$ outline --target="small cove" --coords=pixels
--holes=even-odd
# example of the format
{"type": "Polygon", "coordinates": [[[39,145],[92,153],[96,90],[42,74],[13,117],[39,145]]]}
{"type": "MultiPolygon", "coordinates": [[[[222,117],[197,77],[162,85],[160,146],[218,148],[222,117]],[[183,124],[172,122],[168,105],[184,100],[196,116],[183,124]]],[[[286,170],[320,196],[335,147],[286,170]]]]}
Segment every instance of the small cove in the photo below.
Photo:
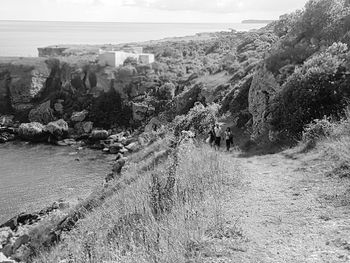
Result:
{"type": "Polygon", "coordinates": [[[8,144],[0,145],[0,223],[22,212],[29,212],[38,211],[61,198],[67,201],[71,201],[76,202],[78,198],[83,198],[90,194],[95,187],[102,184],[105,176],[111,169],[111,164],[112,156],[88,149],[84,149],[80,151],[72,147],[61,147],[49,145],[37,144],[28,144],[21,142],[8,144]]]}

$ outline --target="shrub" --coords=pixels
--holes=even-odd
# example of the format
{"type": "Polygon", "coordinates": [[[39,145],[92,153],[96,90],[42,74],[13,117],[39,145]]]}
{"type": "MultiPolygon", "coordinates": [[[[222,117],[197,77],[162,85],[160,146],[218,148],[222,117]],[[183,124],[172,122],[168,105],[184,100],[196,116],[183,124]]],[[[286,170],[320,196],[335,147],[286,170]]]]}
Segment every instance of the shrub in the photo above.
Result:
{"type": "Polygon", "coordinates": [[[117,125],[127,127],[130,125],[130,120],[132,119],[132,115],[131,108],[123,103],[122,99],[119,93],[112,88],[108,92],[104,93],[97,98],[93,100],[90,111],[89,118],[92,122],[93,121],[95,126],[100,127],[106,128],[110,128],[114,125],[117,125]]]}
{"type": "Polygon", "coordinates": [[[187,131],[192,130],[197,134],[195,135],[201,136],[206,135],[212,125],[215,124],[218,111],[219,107],[217,104],[213,104],[205,108],[201,103],[197,103],[188,113],[187,115],[181,115],[176,117],[173,122],[174,126],[175,135],[178,136],[181,134],[181,131],[185,130],[187,131]]]}
{"type": "Polygon", "coordinates": [[[325,117],[322,119],[316,119],[314,120],[310,123],[306,125],[302,134],[302,140],[305,142],[318,140],[322,138],[330,136],[332,134],[333,130],[334,122],[333,124],[330,118],[331,117],[325,117]]]}

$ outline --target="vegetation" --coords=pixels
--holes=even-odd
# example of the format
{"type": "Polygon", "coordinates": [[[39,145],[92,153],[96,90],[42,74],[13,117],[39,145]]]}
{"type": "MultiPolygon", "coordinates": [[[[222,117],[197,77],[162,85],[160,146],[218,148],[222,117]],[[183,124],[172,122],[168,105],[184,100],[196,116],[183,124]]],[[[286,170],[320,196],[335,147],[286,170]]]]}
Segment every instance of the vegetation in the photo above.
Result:
{"type": "MultiPolygon", "coordinates": [[[[58,262],[65,260],[76,262],[184,262],[201,262],[204,257],[208,258],[208,250],[224,236],[240,238],[240,229],[229,229],[225,227],[227,220],[224,206],[226,197],[231,195],[231,187],[237,183],[238,168],[223,156],[205,148],[195,146],[192,142],[185,142],[162,164],[146,172],[140,173],[139,168],[145,163],[147,158],[128,168],[120,184],[125,184],[117,193],[106,201],[104,205],[90,214],[86,219],[80,221],[77,227],[63,238],[62,242],[50,252],[41,254],[32,262],[58,262]],[[126,183],[132,180],[132,186],[126,183]]],[[[156,151],[152,156],[158,155],[156,151]]]]}

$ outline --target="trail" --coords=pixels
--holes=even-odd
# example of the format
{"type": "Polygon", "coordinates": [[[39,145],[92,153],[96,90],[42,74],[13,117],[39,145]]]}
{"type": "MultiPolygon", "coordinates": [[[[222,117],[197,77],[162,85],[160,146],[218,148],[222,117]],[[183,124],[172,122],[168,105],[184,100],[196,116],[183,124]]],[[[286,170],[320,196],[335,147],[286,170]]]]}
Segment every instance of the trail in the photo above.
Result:
{"type": "Polygon", "coordinates": [[[221,262],[249,262],[274,263],[291,262],[295,263],[308,262],[350,262],[350,197],[348,189],[349,183],[336,178],[327,177],[313,168],[314,163],[302,157],[292,158],[284,154],[276,154],[263,156],[246,158],[233,158],[242,169],[242,186],[232,190],[232,196],[227,214],[234,222],[234,218],[239,218],[239,226],[244,237],[238,244],[241,248],[221,262]]]}

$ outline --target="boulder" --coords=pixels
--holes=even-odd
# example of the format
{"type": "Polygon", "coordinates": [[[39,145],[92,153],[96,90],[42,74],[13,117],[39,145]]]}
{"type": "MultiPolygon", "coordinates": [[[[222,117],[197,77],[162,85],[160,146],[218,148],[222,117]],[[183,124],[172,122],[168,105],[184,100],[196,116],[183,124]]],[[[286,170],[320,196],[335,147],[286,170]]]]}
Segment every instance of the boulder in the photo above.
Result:
{"type": "Polygon", "coordinates": [[[0,132],[0,143],[5,143],[11,141],[13,141],[15,139],[15,135],[11,133],[7,132],[0,132]]]}
{"type": "Polygon", "coordinates": [[[125,147],[124,146],[124,145],[120,143],[113,143],[115,144],[111,144],[109,147],[109,152],[112,154],[116,154],[125,147]]]}
{"type": "Polygon", "coordinates": [[[249,91],[248,101],[249,105],[249,111],[253,118],[253,127],[252,139],[256,141],[263,141],[268,140],[270,127],[268,123],[269,109],[272,101],[274,97],[280,89],[280,87],[275,78],[274,75],[265,68],[261,68],[261,69],[257,71],[253,78],[249,91]]]}
{"type": "Polygon", "coordinates": [[[71,117],[71,121],[76,122],[83,122],[87,116],[89,112],[86,110],[82,110],[84,111],[77,112],[73,112],[72,116],[71,117]]]}
{"type": "Polygon", "coordinates": [[[51,102],[50,101],[46,101],[30,111],[28,117],[30,122],[39,122],[44,124],[48,124],[50,122],[54,121],[55,117],[54,119],[53,111],[54,112],[50,105],[51,105],[51,102]]]}
{"type": "Polygon", "coordinates": [[[90,135],[91,139],[96,140],[106,140],[108,137],[109,136],[108,131],[104,130],[93,130],[90,135]]]}
{"type": "Polygon", "coordinates": [[[62,119],[56,121],[48,123],[46,126],[46,131],[51,135],[55,137],[60,139],[68,135],[68,124],[62,119]]]}
{"type": "Polygon", "coordinates": [[[46,130],[44,125],[40,123],[36,122],[33,122],[29,123],[23,123],[19,126],[18,130],[18,134],[22,139],[32,141],[41,141],[45,139],[46,135],[46,130]]]}
{"type": "Polygon", "coordinates": [[[125,146],[126,149],[131,152],[134,152],[140,149],[140,144],[138,142],[135,142],[131,143],[129,145],[125,146]]]}
{"type": "Polygon", "coordinates": [[[92,131],[93,127],[93,122],[79,122],[77,123],[76,123],[74,127],[77,133],[81,134],[90,133],[92,131]]]}
{"type": "Polygon", "coordinates": [[[118,151],[122,154],[125,154],[129,152],[126,148],[123,148],[118,151]]]}

